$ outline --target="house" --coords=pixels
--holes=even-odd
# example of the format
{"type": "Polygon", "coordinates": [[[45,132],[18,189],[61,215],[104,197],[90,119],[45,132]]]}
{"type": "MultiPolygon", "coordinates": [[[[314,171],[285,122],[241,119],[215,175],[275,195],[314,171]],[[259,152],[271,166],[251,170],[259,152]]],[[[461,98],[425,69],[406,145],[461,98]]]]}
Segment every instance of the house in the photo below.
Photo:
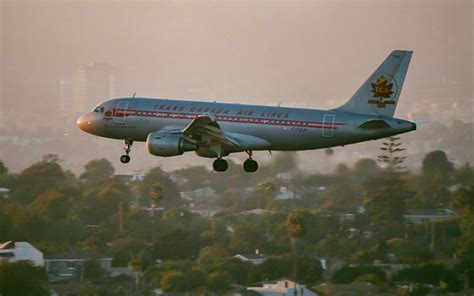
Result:
{"type": "Polygon", "coordinates": [[[210,205],[206,204],[199,204],[201,205],[192,206],[189,210],[193,213],[198,214],[202,217],[207,218],[212,218],[217,214],[224,211],[224,208],[210,205]]]}
{"type": "Polygon", "coordinates": [[[263,263],[267,258],[268,257],[263,254],[260,254],[258,250],[256,250],[256,254],[237,254],[233,256],[235,258],[245,262],[249,262],[255,265],[257,265],[263,263]]]}
{"type": "Polygon", "coordinates": [[[8,199],[6,198],[8,198],[10,193],[10,189],[6,188],[0,187],[0,198],[8,199]]]}
{"type": "Polygon", "coordinates": [[[196,203],[212,203],[216,201],[218,196],[217,195],[215,190],[209,187],[205,187],[192,191],[180,192],[180,194],[181,198],[196,203]]]}
{"type": "Polygon", "coordinates": [[[273,211],[262,209],[251,209],[253,210],[249,210],[241,212],[240,215],[259,215],[269,214],[273,213],[273,211]]]}
{"type": "Polygon", "coordinates": [[[0,261],[14,262],[22,260],[28,260],[39,266],[44,266],[44,262],[43,253],[34,247],[34,246],[27,242],[20,242],[8,241],[0,244],[0,261]]]}
{"type": "Polygon", "coordinates": [[[71,251],[71,252],[56,254],[45,257],[44,261],[44,265],[50,281],[54,281],[77,277],[79,277],[81,273],[84,262],[90,259],[94,259],[98,261],[101,267],[107,271],[111,271],[112,265],[112,258],[108,256],[95,256],[88,252],[80,251],[71,251]]]}
{"type": "Polygon", "coordinates": [[[247,290],[253,291],[265,296],[318,296],[319,294],[315,291],[306,287],[306,285],[290,280],[286,279],[282,279],[272,283],[264,283],[262,287],[248,287],[247,290]]]}
{"type": "Polygon", "coordinates": [[[447,208],[439,209],[433,209],[428,208],[424,209],[419,209],[408,211],[408,214],[404,215],[404,218],[408,221],[414,224],[420,224],[426,222],[432,223],[448,219],[455,216],[455,212],[452,210],[447,208]]]}
{"type": "Polygon", "coordinates": [[[296,199],[300,198],[299,196],[292,191],[288,190],[288,188],[284,186],[281,186],[275,197],[278,200],[283,200],[296,199]]]}

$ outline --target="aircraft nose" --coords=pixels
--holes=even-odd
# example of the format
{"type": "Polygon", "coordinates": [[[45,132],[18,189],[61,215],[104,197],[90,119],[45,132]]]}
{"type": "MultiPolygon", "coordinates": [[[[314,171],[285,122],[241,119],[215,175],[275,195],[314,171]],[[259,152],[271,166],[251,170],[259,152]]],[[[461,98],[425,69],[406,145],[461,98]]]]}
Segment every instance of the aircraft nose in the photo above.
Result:
{"type": "Polygon", "coordinates": [[[91,131],[93,127],[94,118],[94,114],[88,113],[83,115],[82,115],[77,119],[76,124],[80,129],[86,132],[91,133],[91,131]]]}

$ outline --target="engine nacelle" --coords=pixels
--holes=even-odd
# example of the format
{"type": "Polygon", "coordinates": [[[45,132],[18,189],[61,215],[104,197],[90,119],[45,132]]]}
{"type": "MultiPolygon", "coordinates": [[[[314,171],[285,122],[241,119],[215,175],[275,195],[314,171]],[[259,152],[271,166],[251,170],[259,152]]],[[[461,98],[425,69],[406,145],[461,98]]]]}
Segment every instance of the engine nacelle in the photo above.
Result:
{"type": "Polygon", "coordinates": [[[198,148],[195,144],[188,142],[181,134],[165,132],[155,132],[149,134],[147,138],[147,148],[150,154],[164,157],[180,155],[187,151],[192,151],[198,148]]]}

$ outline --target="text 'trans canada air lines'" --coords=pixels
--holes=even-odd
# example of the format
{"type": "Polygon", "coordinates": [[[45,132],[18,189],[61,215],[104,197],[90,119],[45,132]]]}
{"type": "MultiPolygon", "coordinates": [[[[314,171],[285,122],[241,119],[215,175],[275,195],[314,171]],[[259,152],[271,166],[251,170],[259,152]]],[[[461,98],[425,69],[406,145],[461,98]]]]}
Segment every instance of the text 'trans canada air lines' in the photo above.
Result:
{"type": "Polygon", "coordinates": [[[405,79],[412,54],[412,51],[394,50],[346,103],[336,109],[324,110],[193,101],[169,99],[141,98],[116,98],[101,103],[90,112],[79,117],[76,122],[79,128],[88,133],[103,137],[125,140],[125,154],[120,157],[121,163],[129,163],[132,143],[136,141],[146,142],[147,150],[153,155],[165,157],[176,156],[192,150],[201,157],[214,158],[213,169],[220,172],[227,170],[228,164],[224,158],[231,153],[244,152],[248,154],[248,158],[243,164],[243,169],[247,172],[255,172],[258,168],[258,164],[252,157],[252,151],[266,150],[295,151],[333,147],[382,138],[415,130],[416,123],[393,117],[405,79]]]}

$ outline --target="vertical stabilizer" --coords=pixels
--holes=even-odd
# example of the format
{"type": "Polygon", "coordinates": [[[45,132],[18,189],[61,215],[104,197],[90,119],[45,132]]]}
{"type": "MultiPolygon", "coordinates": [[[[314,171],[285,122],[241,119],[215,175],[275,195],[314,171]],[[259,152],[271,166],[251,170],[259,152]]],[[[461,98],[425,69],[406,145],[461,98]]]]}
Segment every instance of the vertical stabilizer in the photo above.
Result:
{"type": "Polygon", "coordinates": [[[334,110],[345,112],[363,114],[375,114],[389,117],[393,117],[398,101],[405,79],[413,51],[394,50],[357,91],[350,100],[340,107],[334,110]]]}

